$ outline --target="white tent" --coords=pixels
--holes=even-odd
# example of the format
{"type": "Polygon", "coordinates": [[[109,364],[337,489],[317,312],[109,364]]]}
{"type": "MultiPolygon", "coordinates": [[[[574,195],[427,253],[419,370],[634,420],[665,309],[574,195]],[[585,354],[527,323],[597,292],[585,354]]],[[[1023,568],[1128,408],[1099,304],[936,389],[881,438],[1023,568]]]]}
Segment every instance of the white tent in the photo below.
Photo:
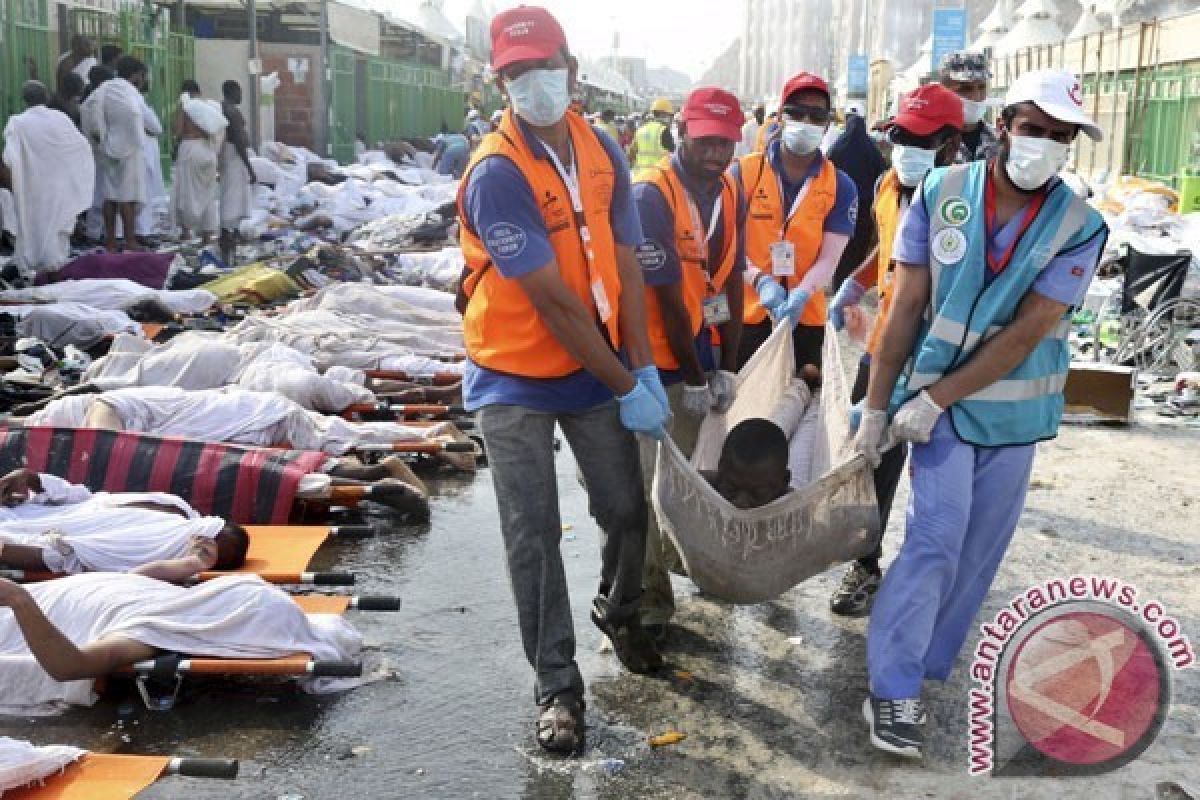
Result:
{"type": "Polygon", "coordinates": [[[1025,48],[1058,43],[1064,40],[1063,32],[1058,21],[1060,13],[1053,0],[1027,0],[1017,11],[1018,22],[998,44],[995,49],[997,55],[1004,56],[1025,48]]]}
{"type": "Polygon", "coordinates": [[[1085,6],[1079,19],[1072,30],[1067,34],[1066,39],[1071,40],[1081,38],[1096,33],[1104,31],[1105,27],[1099,20],[1096,15],[1094,6],[1085,6]]]}
{"type": "Polygon", "coordinates": [[[980,36],[970,45],[969,50],[975,52],[981,52],[988,48],[995,48],[1009,31],[1011,27],[1006,8],[1005,0],[998,0],[992,10],[980,25],[980,36]]]}

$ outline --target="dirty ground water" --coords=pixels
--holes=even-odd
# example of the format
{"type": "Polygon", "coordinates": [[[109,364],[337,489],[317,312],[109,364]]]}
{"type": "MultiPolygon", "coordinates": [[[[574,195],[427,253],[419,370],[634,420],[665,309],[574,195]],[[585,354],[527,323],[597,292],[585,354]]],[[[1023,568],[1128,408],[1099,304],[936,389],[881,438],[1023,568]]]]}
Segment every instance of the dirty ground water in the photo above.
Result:
{"type": "MultiPolygon", "coordinates": [[[[704,596],[688,581],[676,578],[679,611],[667,653],[675,668],[692,674],[662,679],[624,675],[611,655],[599,653],[600,635],[586,617],[597,579],[597,542],[568,451],[558,458],[565,554],[583,671],[588,683],[589,750],[573,761],[543,757],[532,742],[532,679],[520,648],[489,477],[438,480],[431,524],[387,530],[370,540],[327,544],[317,566],[359,573],[358,593],[400,593],[405,605],[400,614],[352,614],[366,638],[374,681],[339,696],[312,697],[274,686],[189,681],[178,708],[166,714],[146,711],[129,688],[118,686],[95,706],[47,718],[0,718],[0,734],[119,752],[234,757],[242,760],[241,776],[234,783],[170,777],[145,791],[143,798],[520,798],[524,800],[579,798],[1145,798],[1166,797],[1160,784],[1200,788],[1200,682],[1195,669],[1174,674],[1174,705],[1158,740],[1140,759],[1112,774],[1090,778],[967,778],[967,675],[963,659],[949,684],[928,689],[932,717],[929,754],[924,765],[894,760],[870,748],[859,711],[865,691],[864,620],[839,619],[828,613],[828,597],[842,575],[839,567],[766,604],[734,608],[704,596]],[[651,750],[645,737],[669,730],[687,732],[685,742],[651,750]]],[[[1160,426],[1152,419],[1134,428],[1065,427],[1059,439],[1041,446],[1029,499],[1013,546],[984,607],[989,620],[1007,599],[1039,581],[1076,574],[1109,574],[1131,582],[1170,611],[1196,643],[1200,638],[1198,569],[1200,430],[1160,426]]],[[[903,513],[895,513],[885,541],[886,559],[893,556],[901,541],[903,513]]],[[[903,510],[908,492],[905,480],[896,507],[903,510]]]]}

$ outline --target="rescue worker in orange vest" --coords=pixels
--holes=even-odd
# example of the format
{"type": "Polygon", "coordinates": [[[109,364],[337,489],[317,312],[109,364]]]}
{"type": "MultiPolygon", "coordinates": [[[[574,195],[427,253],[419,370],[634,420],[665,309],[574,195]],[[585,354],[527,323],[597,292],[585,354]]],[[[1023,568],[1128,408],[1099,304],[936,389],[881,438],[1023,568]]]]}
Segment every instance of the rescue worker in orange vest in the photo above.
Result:
{"type": "MultiPolygon", "coordinates": [[[[878,353],[890,306],[894,264],[890,256],[900,221],[909,206],[916,186],[933,167],[953,164],[959,149],[964,114],[957,94],[938,84],[926,84],[901,99],[898,113],[888,126],[887,137],[892,146],[892,168],[879,177],[873,211],[879,242],[860,266],[842,285],[829,306],[829,318],[836,331],[844,329],[846,313],[862,313],[857,307],[869,287],[878,285],[879,298],[878,310],[859,367],[851,399],[856,404],[866,395],[872,357],[878,353]]],[[[881,580],[880,560],[882,555],[881,541],[874,552],[851,565],[831,599],[833,613],[857,618],[868,613],[881,580]]],[[[905,463],[908,448],[901,444],[883,453],[880,465],[873,472],[882,529],[886,529],[892,503],[905,463]]]]}
{"type": "MultiPolygon", "coordinates": [[[[694,450],[701,422],[710,411],[726,412],[735,398],[738,345],[742,326],[745,209],[727,172],[741,134],[742,115],[736,96],[717,88],[699,88],[690,94],[682,111],[679,150],[635,178],[634,193],[646,241],[637,248],[647,295],[646,307],[651,345],[672,413],[667,432],[686,457],[694,450]],[[715,355],[714,331],[719,332],[720,356],[715,355]]],[[[655,514],[649,514],[641,617],[644,629],[660,640],[675,609],[669,571],[681,569],[679,558],[669,540],[661,535],[655,514]]],[[[641,443],[643,482],[648,504],[658,448],[644,438],[641,443]]]]}
{"type": "Polygon", "coordinates": [[[578,67],[559,24],[544,8],[524,6],[499,13],[491,23],[492,59],[498,87],[510,102],[497,131],[486,136],[473,156],[459,191],[461,241],[467,268],[460,297],[465,302],[464,331],[468,360],[464,377],[464,402],[477,416],[488,453],[523,646],[536,677],[537,742],[548,751],[573,754],[584,746],[584,683],[575,659],[575,636],[562,556],[553,441],[556,424],[564,432],[583,478],[591,512],[601,530],[601,583],[590,618],[609,638],[620,661],[633,672],[646,673],[661,667],[661,659],[638,619],[648,509],[641,488],[637,433],[662,437],[669,410],[647,337],[642,277],[633,249],[643,241],[626,161],[617,144],[568,109],[578,67]],[[617,356],[621,348],[630,368],[617,356]]]}
{"type": "Polygon", "coordinates": [[[743,366],[771,333],[773,320],[786,320],[793,326],[796,369],[809,364],[820,367],[826,320],[826,303],[824,291],[854,231],[857,212],[857,190],[853,181],[820,153],[819,146],[832,118],[829,88],[822,78],[802,71],[787,82],[782,94],[780,112],[781,136],[768,142],[765,152],[743,156],[731,169],[747,208],[744,328],[738,363],[743,366]]]}

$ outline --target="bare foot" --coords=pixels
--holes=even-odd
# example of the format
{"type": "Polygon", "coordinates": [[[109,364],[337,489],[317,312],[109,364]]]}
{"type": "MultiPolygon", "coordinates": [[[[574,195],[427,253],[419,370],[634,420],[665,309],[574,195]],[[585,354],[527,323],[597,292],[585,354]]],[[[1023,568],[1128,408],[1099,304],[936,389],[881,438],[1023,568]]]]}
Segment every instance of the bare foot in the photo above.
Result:
{"type": "Polygon", "coordinates": [[[399,480],[416,488],[424,495],[428,496],[428,490],[424,483],[415,475],[405,460],[400,455],[394,455],[381,460],[379,464],[387,469],[392,478],[399,480]]]}

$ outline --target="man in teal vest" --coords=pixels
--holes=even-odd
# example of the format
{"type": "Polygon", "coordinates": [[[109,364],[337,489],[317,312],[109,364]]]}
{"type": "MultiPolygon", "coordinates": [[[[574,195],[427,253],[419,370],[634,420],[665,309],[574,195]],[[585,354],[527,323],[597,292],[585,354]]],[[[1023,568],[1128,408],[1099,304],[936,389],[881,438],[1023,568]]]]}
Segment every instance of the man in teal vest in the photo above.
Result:
{"type": "Polygon", "coordinates": [[[874,746],[902,756],[921,757],[926,716],[920,694],[924,680],[946,681],[1014,533],[1023,506],[1036,443],[1056,436],[1070,358],[1067,342],[1071,309],[1082,301],[1108,234],[1102,218],[1055,176],[1066,163],[1069,145],[1080,130],[1097,142],[1103,134],[1083,110],[1081,87],[1075,76],[1060,70],[1039,70],[1020,77],[1008,90],[997,158],[934,170],[923,180],[899,229],[893,251],[896,266],[893,307],[871,375],[855,445],[875,465],[890,431],[894,440],[913,443],[910,462],[912,488],[905,542],[879,588],[868,630],[867,661],[871,695],[863,707],[874,746]]]}

